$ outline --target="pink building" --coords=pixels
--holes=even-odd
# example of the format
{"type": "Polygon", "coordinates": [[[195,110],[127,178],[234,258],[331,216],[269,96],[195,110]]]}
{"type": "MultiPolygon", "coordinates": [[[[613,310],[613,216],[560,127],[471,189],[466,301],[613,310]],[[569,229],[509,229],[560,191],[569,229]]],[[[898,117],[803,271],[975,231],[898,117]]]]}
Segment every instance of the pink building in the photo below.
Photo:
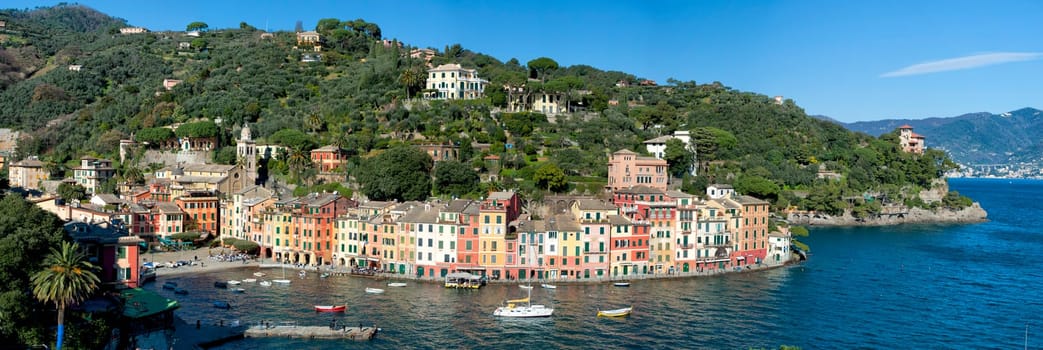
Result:
{"type": "Polygon", "coordinates": [[[579,199],[572,206],[572,213],[578,220],[580,225],[583,248],[583,259],[580,265],[583,278],[602,278],[607,275],[610,267],[609,258],[609,253],[611,246],[611,227],[608,217],[618,215],[618,209],[610,203],[591,199],[579,199]]]}
{"type": "Polygon", "coordinates": [[[625,149],[615,152],[610,156],[608,164],[608,178],[606,189],[612,191],[641,185],[665,191],[667,187],[668,171],[668,163],[664,160],[641,156],[630,150],[625,149]]]}
{"type": "Polygon", "coordinates": [[[925,137],[913,132],[913,127],[906,124],[899,127],[899,138],[900,146],[904,152],[922,155],[924,152],[925,142],[924,144],[925,137]]]}

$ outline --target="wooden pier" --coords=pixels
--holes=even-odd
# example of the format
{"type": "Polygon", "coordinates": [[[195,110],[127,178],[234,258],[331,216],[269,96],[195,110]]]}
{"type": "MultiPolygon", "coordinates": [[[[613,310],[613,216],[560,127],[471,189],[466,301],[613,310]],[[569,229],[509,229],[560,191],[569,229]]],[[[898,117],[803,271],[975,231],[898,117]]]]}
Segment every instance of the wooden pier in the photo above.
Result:
{"type": "Polygon", "coordinates": [[[362,340],[370,340],[375,336],[379,329],[374,327],[339,327],[333,328],[326,326],[287,326],[283,325],[270,327],[264,326],[253,326],[247,329],[244,336],[247,338],[260,337],[306,338],[315,339],[339,339],[362,340]]]}

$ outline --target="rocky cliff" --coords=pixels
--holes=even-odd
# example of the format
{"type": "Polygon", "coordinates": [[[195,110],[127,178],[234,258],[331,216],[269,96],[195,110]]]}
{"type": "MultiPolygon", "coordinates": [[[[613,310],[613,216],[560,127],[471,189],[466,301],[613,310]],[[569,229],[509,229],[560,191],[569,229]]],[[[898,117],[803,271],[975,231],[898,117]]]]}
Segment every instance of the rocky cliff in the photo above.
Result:
{"type": "Polygon", "coordinates": [[[932,223],[972,223],[983,222],[987,220],[987,212],[976,202],[971,206],[957,210],[942,208],[931,210],[919,208],[908,208],[895,214],[879,215],[867,218],[857,218],[851,215],[850,211],[840,216],[833,216],[824,214],[808,213],[791,213],[787,215],[787,219],[791,224],[808,225],[813,226],[817,225],[828,226],[877,226],[901,224],[932,223]]]}

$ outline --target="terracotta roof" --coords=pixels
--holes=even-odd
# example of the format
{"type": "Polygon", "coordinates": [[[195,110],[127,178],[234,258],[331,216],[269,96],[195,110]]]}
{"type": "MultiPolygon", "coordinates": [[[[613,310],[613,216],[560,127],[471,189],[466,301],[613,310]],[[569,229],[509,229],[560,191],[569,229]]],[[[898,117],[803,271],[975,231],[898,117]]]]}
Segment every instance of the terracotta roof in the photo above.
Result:
{"type": "Polygon", "coordinates": [[[913,127],[907,124],[905,124],[901,126],[900,125],[899,129],[913,129],[913,127]]]}

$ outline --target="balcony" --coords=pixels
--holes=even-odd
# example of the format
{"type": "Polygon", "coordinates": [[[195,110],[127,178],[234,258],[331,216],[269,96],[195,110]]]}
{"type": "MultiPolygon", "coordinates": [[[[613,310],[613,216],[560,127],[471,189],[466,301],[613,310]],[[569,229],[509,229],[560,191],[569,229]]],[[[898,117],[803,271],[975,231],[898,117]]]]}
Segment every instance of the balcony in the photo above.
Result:
{"type": "Polygon", "coordinates": [[[694,248],[694,244],[688,243],[690,244],[687,244],[679,245],[679,248],[682,249],[690,249],[694,248]]]}

